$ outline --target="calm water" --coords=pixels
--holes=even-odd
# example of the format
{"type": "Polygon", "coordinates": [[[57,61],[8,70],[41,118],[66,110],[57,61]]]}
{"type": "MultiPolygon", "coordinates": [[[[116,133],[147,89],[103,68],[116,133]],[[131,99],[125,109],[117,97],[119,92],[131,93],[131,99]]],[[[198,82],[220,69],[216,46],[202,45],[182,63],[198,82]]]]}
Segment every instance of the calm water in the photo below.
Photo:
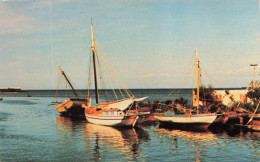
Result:
{"type": "MultiPolygon", "coordinates": [[[[41,92],[44,97],[19,97],[5,96],[3,101],[0,102],[0,161],[160,161],[237,161],[260,161],[260,133],[245,133],[241,132],[236,134],[203,132],[192,132],[176,130],[171,130],[164,128],[160,128],[158,124],[130,129],[119,129],[91,124],[87,123],[85,120],[81,121],[77,121],[62,117],[56,112],[55,106],[49,104],[53,101],[53,97],[49,97],[45,92],[41,92]]],[[[153,92],[157,90],[140,90],[136,96],[148,95],[157,98],[154,96],[164,97],[169,94],[162,91],[153,92]]]]}

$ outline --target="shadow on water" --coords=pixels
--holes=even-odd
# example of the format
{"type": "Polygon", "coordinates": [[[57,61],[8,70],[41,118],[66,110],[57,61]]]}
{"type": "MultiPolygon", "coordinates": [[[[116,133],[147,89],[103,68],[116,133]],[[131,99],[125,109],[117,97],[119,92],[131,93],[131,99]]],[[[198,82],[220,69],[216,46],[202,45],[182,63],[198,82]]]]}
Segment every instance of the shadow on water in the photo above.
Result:
{"type": "Polygon", "coordinates": [[[0,113],[0,121],[6,121],[12,114],[11,113],[1,112],[0,113]]]}
{"type": "Polygon", "coordinates": [[[178,130],[186,132],[203,133],[203,132],[207,133],[218,134],[225,134],[231,137],[235,137],[239,136],[243,135],[242,136],[248,133],[250,133],[249,130],[237,129],[239,128],[233,127],[227,127],[211,128],[213,127],[205,128],[192,128],[186,127],[184,128],[177,125],[172,124],[168,123],[164,123],[160,122],[159,127],[159,128],[163,128],[171,131],[176,130],[178,130]]]}
{"type": "Polygon", "coordinates": [[[65,117],[60,115],[56,118],[56,122],[59,127],[60,128],[69,132],[75,132],[79,130],[80,129],[84,129],[85,123],[87,122],[86,119],[72,118],[65,117]]]}
{"type": "Polygon", "coordinates": [[[170,130],[179,130],[191,132],[209,132],[209,129],[205,128],[202,127],[202,128],[195,127],[197,128],[191,127],[184,127],[181,125],[174,124],[167,122],[160,122],[159,127],[160,128],[164,128],[170,130]]]}

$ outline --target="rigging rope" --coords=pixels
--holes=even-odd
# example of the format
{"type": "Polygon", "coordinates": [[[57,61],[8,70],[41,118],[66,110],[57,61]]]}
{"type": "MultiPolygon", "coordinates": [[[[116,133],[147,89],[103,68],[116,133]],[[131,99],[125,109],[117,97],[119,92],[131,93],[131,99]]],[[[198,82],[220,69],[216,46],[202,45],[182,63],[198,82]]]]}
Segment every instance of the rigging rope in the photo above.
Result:
{"type": "MultiPolygon", "coordinates": [[[[222,84],[218,82],[212,77],[204,70],[202,70],[202,72],[206,74],[206,76],[217,84],[221,87],[223,84],[222,84]]],[[[207,68],[204,68],[204,65],[202,63],[203,69],[205,69],[207,68]]]]}
{"type": "MultiPolygon", "coordinates": [[[[193,62],[195,59],[195,55],[192,55],[192,58],[189,63],[187,67],[186,65],[186,68],[185,68],[183,73],[185,74],[183,79],[181,81],[181,88],[183,88],[186,83],[186,81],[187,81],[192,70],[194,66],[193,67],[193,62]]],[[[181,89],[177,90],[175,94],[178,96],[176,97],[180,97],[180,93],[181,89]]],[[[167,97],[166,99],[169,99],[171,96],[175,91],[174,89],[167,97]]]]}
{"type": "MultiPolygon", "coordinates": [[[[117,81],[115,76],[112,70],[111,69],[111,65],[110,67],[108,62],[110,61],[106,58],[105,59],[104,55],[102,55],[103,57],[102,57],[105,63],[106,63],[106,67],[108,68],[111,75],[114,80],[115,83],[122,97],[124,98],[124,96],[117,81]]],[[[97,43],[98,47],[100,47],[100,48],[103,52],[105,54],[104,49],[103,51],[102,47],[98,41],[97,43]]]]}
{"type": "Polygon", "coordinates": [[[103,90],[106,101],[107,103],[109,101],[109,97],[106,90],[104,89],[106,88],[104,83],[102,70],[99,57],[99,53],[97,52],[96,51],[96,55],[99,68],[100,78],[99,76],[100,80],[101,86],[103,90]]]}
{"type": "MultiPolygon", "coordinates": [[[[102,68],[105,70],[105,74],[107,77],[110,85],[114,94],[116,99],[118,99],[117,95],[114,89],[114,87],[111,81],[111,79],[108,74],[107,68],[106,67],[102,68]]],[[[102,55],[101,54],[101,56],[102,56],[102,55]]],[[[103,57],[103,59],[104,59],[104,58],[103,57]]]]}
{"type": "MultiPolygon", "coordinates": [[[[96,49],[100,49],[100,51],[98,52],[96,52],[96,57],[98,61],[99,73],[100,78],[100,82],[102,89],[105,89],[105,85],[103,76],[103,72],[102,70],[104,69],[105,74],[107,77],[110,85],[116,98],[117,100],[118,98],[118,97],[113,84],[114,83],[122,97],[125,98],[123,92],[120,87],[119,85],[121,84],[125,93],[131,98],[135,96],[126,88],[126,87],[119,77],[114,68],[112,64],[109,60],[107,56],[102,47],[96,38],[95,34],[93,32],[94,39],[95,37],[94,42],[96,49]],[[100,61],[104,62],[104,64],[101,64],[100,61]],[[111,77],[113,79],[113,83],[111,79],[111,77]],[[100,53],[101,51],[102,53],[102,54],[100,53]]],[[[90,67],[89,66],[88,92],[88,97],[90,96],[90,92],[91,81],[90,77],[91,71],[91,64],[90,67]]],[[[93,60],[90,54],[90,64],[93,63],[92,62],[93,60]]],[[[105,94],[106,97],[109,97],[107,96],[109,95],[105,94]]],[[[107,93],[107,91],[103,91],[106,93],[107,93]]],[[[108,101],[108,98],[107,99],[108,101]]]]}
{"type": "Polygon", "coordinates": [[[107,66],[110,70],[110,72],[112,76],[113,77],[116,84],[123,98],[124,98],[124,97],[123,93],[122,93],[117,81],[118,80],[124,88],[125,93],[130,97],[130,98],[134,96],[126,87],[119,77],[117,73],[109,60],[101,45],[100,44],[96,38],[97,42],[97,44],[103,52],[104,55],[101,56],[103,56],[103,60],[104,60],[107,66]]]}

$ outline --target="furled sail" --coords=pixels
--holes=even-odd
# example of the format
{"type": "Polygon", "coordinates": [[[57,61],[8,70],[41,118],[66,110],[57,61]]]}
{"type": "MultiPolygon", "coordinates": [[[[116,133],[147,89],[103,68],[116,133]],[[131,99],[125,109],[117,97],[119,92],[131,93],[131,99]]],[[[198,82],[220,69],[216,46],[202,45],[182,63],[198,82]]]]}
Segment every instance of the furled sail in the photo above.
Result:
{"type": "Polygon", "coordinates": [[[113,103],[108,104],[102,108],[115,108],[119,109],[123,111],[123,110],[127,109],[127,107],[131,104],[136,101],[141,101],[147,98],[148,96],[147,97],[137,98],[132,98],[116,102],[111,102],[113,103]]]}
{"type": "Polygon", "coordinates": [[[135,99],[132,98],[128,99],[121,101],[113,103],[110,104],[105,107],[106,108],[116,108],[121,110],[125,110],[128,106],[134,102],[134,100],[135,99]]]}
{"type": "Polygon", "coordinates": [[[147,97],[138,98],[133,99],[136,101],[141,101],[149,97],[150,96],[145,96],[147,97]]]}

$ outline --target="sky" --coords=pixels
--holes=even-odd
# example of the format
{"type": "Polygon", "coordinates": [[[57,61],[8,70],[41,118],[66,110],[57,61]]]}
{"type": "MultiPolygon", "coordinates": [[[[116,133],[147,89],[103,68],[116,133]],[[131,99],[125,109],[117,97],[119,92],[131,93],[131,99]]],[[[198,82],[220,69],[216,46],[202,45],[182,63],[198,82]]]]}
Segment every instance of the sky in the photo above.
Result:
{"type": "Polygon", "coordinates": [[[258,64],[255,71],[257,80],[259,80],[260,52],[260,0],[153,0],[98,0],[0,0],[0,82],[0,87],[20,87],[24,89],[56,89],[59,78],[58,65],[61,65],[64,70],[73,82],[76,88],[86,88],[88,75],[91,37],[90,27],[92,18],[95,34],[121,79],[128,88],[192,88],[193,80],[185,85],[186,79],[185,69],[191,65],[195,49],[198,48],[201,66],[205,72],[201,74],[203,84],[211,84],[215,87],[246,87],[253,78],[253,69],[249,64],[258,64]]]}

